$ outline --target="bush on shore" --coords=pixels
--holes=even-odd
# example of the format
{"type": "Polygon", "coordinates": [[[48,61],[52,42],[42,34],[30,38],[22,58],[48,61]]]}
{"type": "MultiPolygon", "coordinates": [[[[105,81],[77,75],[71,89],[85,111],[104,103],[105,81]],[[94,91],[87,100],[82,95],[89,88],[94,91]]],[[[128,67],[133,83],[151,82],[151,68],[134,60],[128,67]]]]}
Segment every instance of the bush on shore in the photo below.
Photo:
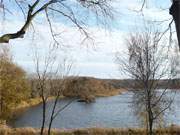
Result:
{"type": "Polygon", "coordinates": [[[92,99],[96,97],[103,97],[117,95],[121,93],[121,90],[119,89],[114,88],[113,86],[108,83],[105,83],[104,81],[93,78],[87,77],[76,77],[74,78],[68,78],[65,85],[65,90],[63,91],[63,95],[67,97],[78,97],[82,99],[92,99]]]}

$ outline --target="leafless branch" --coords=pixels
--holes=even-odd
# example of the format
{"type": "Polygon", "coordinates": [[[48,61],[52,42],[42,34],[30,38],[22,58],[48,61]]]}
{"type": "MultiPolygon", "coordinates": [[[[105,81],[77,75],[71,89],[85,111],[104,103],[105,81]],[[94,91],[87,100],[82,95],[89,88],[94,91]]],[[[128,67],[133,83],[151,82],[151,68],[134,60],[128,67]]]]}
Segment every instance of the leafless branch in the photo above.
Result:
{"type": "MultiPolygon", "coordinates": [[[[9,43],[10,39],[23,38],[26,32],[30,25],[33,21],[35,17],[43,11],[45,11],[47,21],[48,21],[50,27],[51,33],[56,44],[58,44],[57,40],[55,39],[55,35],[52,28],[52,24],[50,18],[49,18],[47,10],[51,10],[52,11],[60,14],[62,16],[60,17],[65,17],[67,18],[78,27],[79,30],[84,34],[86,38],[89,38],[89,34],[88,33],[82,25],[82,22],[81,24],[77,21],[81,19],[75,17],[75,12],[71,10],[72,9],[68,7],[68,3],[67,0],[49,0],[43,3],[44,2],[40,0],[36,0],[31,4],[26,3],[27,6],[28,4],[27,15],[19,1],[15,0],[15,2],[19,8],[21,12],[22,12],[26,19],[23,26],[16,32],[14,33],[8,33],[1,36],[0,37],[0,43],[9,43]],[[58,4],[60,4],[68,10],[70,14],[66,14],[61,8],[56,8],[58,4]]],[[[105,16],[109,16],[109,18],[112,14],[111,9],[113,8],[107,3],[111,0],[99,0],[95,1],[87,0],[77,0],[76,2],[80,3],[85,8],[89,9],[93,9],[92,12],[95,12],[96,15],[102,17],[103,15],[105,20],[106,19],[105,16]]],[[[1,4],[2,5],[5,10],[3,0],[1,4]]]]}

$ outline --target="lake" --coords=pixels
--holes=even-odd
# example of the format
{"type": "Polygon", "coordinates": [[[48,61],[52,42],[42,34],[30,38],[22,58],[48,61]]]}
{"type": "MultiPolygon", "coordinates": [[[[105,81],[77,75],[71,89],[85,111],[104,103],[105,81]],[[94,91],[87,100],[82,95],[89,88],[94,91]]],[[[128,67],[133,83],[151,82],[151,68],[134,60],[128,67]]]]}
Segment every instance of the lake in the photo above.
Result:
{"type": "MultiPolygon", "coordinates": [[[[133,93],[131,92],[124,92],[123,94],[115,96],[98,98],[97,97],[96,102],[88,104],[81,102],[79,102],[75,101],[59,114],[54,121],[52,125],[53,128],[64,128],[69,129],[74,128],[78,128],[101,127],[110,127],[114,128],[119,127],[139,127],[140,125],[140,121],[133,112],[132,99],[133,93]]],[[[10,125],[14,127],[33,127],[38,128],[41,126],[42,116],[42,104],[38,105],[30,108],[25,111],[14,120],[10,125]]],[[[175,95],[174,101],[172,105],[172,110],[174,111],[168,111],[166,114],[166,120],[169,126],[171,124],[176,124],[180,125],[180,93],[178,90],[175,95]]],[[[51,110],[52,109],[53,101],[49,101],[47,105],[47,110],[46,115],[47,113],[46,125],[46,127],[49,120],[50,109],[51,110]]],[[[71,99],[63,99],[58,101],[58,108],[60,108],[64,105],[68,103],[71,99]]]]}

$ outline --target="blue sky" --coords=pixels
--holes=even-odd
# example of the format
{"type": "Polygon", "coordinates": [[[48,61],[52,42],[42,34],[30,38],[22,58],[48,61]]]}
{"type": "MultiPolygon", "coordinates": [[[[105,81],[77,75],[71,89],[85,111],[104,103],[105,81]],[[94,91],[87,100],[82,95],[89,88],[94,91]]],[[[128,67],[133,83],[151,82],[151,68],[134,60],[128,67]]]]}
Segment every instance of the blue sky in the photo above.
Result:
{"type": "MultiPolygon", "coordinates": [[[[124,78],[124,76],[118,72],[118,68],[114,61],[115,53],[118,51],[122,53],[122,54],[126,51],[126,47],[124,43],[124,39],[130,31],[134,30],[134,26],[138,27],[142,27],[142,18],[148,20],[159,21],[170,18],[167,10],[163,10],[168,8],[171,4],[170,0],[149,0],[143,12],[144,14],[144,18],[141,13],[138,13],[132,10],[139,10],[141,6],[142,0],[117,0],[113,1],[113,6],[116,11],[114,15],[114,19],[108,22],[110,29],[105,28],[101,24],[97,26],[96,20],[91,13],[81,9],[78,5],[74,3],[74,0],[70,0],[72,1],[72,9],[78,12],[77,18],[78,16],[82,20],[87,22],[87,29],[90,34],[94,39],[93,41],[86,41],[83,45],[81,43],[83,36],[73,25],[64,18],[57,18],[54,24],[54,28],[61,32],[61,38],[59,39],[63,45],[58,51],[58,56],[68,57],[74,60],[75,65],[72,71],[72,74],[77,74],[83,76],[91,76],[101,78],[124,78]],[[69,46],[68,48],[64,46],[69,46]]],[[[43,21],[44,15],[42,14],[35,19],[34,23],[34,27],[36,30],[34,34],[35,38],[32,37],[34,31],[30,29],[24,39],[19,39],[11,41],[10,44],[11,52],[13,53],[14,61],[21,66],[30,73],[34,72],[33,51],[33,47],[36,43],[42,55],[43,56],[47,49],[47,47],[52,41],[47,22],[43,21]]],[[[22,14],[17,11],[14,5],[10,5],[12,8],[14,15],[7,15],[7,21],[1,24],[0,26],[1,31],[0,34],[8,32],[16,31],[23,23],[23,19],[22,14]]],[[[161,25],[162,29],[167,27],[168,23],[164,23],[166,24],[161,25]]]]}

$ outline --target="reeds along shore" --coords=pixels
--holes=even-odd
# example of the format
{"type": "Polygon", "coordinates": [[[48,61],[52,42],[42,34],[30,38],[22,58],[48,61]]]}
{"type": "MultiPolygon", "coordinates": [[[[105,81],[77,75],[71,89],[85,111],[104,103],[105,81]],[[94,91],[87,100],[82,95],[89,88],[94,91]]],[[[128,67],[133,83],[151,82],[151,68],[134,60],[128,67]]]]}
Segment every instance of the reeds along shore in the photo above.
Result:
{"type": "MultiPolygon", "coordinates": [[[[53,129],[52,131],[52,135],[147,135],[146,131],[144,129],[128,128],[121,129],[119,128],[90,128],[86,129],[81,129],[63,130],[53,129]]],[[[14,128],[4,127],[0,127],[0,135],[39,135],[40,130],[39,129],[29,128],[14,128]]],[[[154,130],[155,135],[180,135],[180,127],[168,127],[170,128],[158,129],[154,130]]],[[[46,135],[46,134],[47,133],[43,134],[46,135]]]]}

